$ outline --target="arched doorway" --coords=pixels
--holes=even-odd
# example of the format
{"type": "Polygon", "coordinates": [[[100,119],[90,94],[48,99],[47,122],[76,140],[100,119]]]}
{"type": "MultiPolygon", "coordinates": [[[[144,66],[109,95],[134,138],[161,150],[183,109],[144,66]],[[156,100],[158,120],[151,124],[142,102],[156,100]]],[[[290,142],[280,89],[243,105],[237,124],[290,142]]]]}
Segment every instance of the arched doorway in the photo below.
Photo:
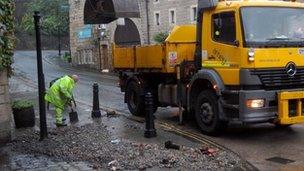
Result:
{"type": "Polygon", "coordinates": [[[117,25],[114,36],[114,40],[115,44],[120,45],[139,45],[141,44],[139,32],[137,27],[134,22],[130,19],[129,18],[125,18],[124,21],[124,25],[117,25]]]}

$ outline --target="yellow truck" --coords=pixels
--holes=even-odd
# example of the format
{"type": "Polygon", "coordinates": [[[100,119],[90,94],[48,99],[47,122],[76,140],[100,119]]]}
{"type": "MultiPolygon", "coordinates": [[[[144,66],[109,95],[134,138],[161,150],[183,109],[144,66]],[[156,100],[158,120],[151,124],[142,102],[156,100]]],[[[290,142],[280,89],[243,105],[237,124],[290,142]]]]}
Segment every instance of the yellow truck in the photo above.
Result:
{"type": "Polygon", "coordinates": [[[122,92],[125,92],[125,100],[131,113],[135,115],[144,115],[144,96],[145,92],[151,92],[154,97],[155,110],[161,106],[178,106],[186,111],[179,115],[193,115],[203,132],[209,134],[219,133],[232,121],[244,123],[272,123],[278,126],[287,126],[304,122],[304,4],[291,1],[245,0],[222,1],[212,0],[198,0],[198,16],[196,25],[176,26],[162,45],[120,47],[113,44],[114,69],[120,73],[120,84],[122,92]]]}

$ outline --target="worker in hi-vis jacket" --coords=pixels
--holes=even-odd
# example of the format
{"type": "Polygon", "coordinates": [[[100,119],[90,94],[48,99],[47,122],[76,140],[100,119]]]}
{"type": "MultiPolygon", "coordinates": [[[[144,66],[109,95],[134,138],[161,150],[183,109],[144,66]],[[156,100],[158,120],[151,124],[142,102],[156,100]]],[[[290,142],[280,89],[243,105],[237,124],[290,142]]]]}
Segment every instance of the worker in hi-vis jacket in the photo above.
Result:
{"type": "Polygon", "coordinates": [[[54,106],[56,114],[55,115],[56,121],[56,125],[57,127],[66,126],[65,119],[63,119],[63,113],[65,109],[66,106],[72,106],[71,102],[73,98],[73,96],[72,92],[75,86],[79,79],[80,78],[76,75],[66,75],[56,80],[49,89],[46,93],[45,98],[45,100],[54,106]]]}

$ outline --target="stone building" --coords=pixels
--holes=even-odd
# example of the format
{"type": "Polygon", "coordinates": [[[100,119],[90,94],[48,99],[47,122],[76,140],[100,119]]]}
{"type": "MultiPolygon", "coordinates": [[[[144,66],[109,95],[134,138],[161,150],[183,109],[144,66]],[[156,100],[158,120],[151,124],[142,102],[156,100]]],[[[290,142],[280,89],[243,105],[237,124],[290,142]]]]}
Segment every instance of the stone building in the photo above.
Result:
{"type": "Polygon", "coordinates": [[[107,25],[85,25],[83,20],[85,0],[69,0],[70,6],[70,40],[72,60],[73,64],[79,66],[84,66],[97,69],[111,69],[112,67],[111,43],[114,42],[121,45],[129,45],[131,44],[136,45],[140,44],[143,45],[155,43],[152,38],[159,33],[169,33],[175,25],[195,24],[197,15],[197,0],[137,0],[140,12],[140,18],[131,18],[119,19],[107,25]]]}
{"type": "Polygon", "coordinates": [[[197,0],[186,0],[188,1],[180,0],[150,0],[148,4],[148,11],[143,11],[143,15],[148,15],[149,20],[148,26],[145,22],[141,24],[145,24],[141,27],[145,29],[142,31],[147,35],[145,43],[149,44],[149,42],[153,43],[153,37],[160,32],[164,32],[169,33],[175,25],[195,24],[196,20],[197,6],[197,0]]]}
{"type": "Polygon", "coordinates": [[[117,44],[150,44],[154,42],[153,37],[160,32],[164,32],[168,33],[175,25],[188,24],[194,24],[196,17],[196,8],[197,0],[190,0],[186,1],[182,0],[138,0],[138,3],[140,11],[140,18],[133,18],[119,19],[107,25],[84,25],[83,17],[84,13],[85,0],[69,0],[70,10],[70,41],[72,60],[73,65],[77,66],[81,66],[98,69],[111,69],[112,64],[111,53],[111,42],[115,42],[117,44]]]}
{"type": "Polygon", "coordinates": [[[101,60],[99,52],[98,43],[99,43],[97,38],[95,26],[89,25],[84,25],[83,19],[83,15],[85,0],[69,0],[70,10],[70,46],[72,58],[72,63],[75,65],[83,66],[97,69],[102,68],[101,60]]]}
{"type": "Polygon", "coordinates": [[[9,95],[8,83],[8,79],[6,70],[2,71],[0,71],[0,144],[3,143],[4,143],[9,141],[11,137],[11,116],[12,112],[11,111],[11,107],[9,95]]]}

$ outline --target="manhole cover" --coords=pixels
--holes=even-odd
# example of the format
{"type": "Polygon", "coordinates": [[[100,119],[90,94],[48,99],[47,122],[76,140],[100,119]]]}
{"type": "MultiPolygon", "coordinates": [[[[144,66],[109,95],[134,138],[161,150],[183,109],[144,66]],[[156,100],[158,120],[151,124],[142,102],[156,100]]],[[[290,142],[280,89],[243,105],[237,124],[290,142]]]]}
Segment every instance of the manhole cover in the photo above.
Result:
{"type": "Polygon", "coordinates": [[[295,162],[296,161],[292,160],[280,157],[274,157],[272,158],[267,159],[265,160],[269,161],[282,164],[286,165],[287,164],[295,162]]]}

